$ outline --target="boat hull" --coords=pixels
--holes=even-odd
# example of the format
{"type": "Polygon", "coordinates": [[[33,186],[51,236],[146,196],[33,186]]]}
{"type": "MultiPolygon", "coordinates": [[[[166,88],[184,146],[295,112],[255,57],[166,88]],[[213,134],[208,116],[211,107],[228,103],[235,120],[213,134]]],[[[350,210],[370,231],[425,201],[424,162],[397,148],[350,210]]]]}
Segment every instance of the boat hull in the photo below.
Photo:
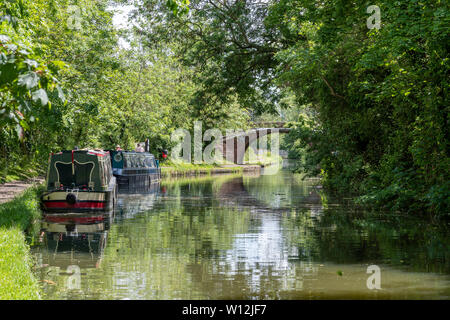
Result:
{"type": "Polygon", "coordinates": [[[113,173],[116,179],[118,186],[118,191],[133,191],[131,190],[141,191],[150,190],[152,186],[156,183],[160,182],[160,168],[152,168],[150,169],[113,169],[113,173]]]}
{"type": "Polygon", "coordinates": [[[101,192],[64,190],[47,192],[41,198],[42,210],[49,213],[53,212],[57,213],[64,212],[76,212],[99,211],[101,212],[113,210],[116,196],[114,188],[113,190],[101,192]]]}

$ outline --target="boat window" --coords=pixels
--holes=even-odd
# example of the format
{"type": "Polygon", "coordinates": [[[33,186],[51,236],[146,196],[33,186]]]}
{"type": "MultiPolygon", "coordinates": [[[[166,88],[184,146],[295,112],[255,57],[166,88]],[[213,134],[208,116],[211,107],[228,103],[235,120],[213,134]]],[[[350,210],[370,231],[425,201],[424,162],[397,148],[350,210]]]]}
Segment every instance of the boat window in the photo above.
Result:
{"type": "Polygon", "coordinates": [[[94,165],[93,163],[87,163],[81,164],[75,161],[74,166],[75,175],[72,175],[72,163],[66,163],[56,162],[55,166],[59,176],[59,183],[67,187],[71,187],[73,182],[77,187],[85,185],[87,186],[89,182],[89,179],[91,176],[94,165]]]}
{"type": "Polygon", "coordinates": [[[106,158],[107,157],[103,157],[102,161],[101,161],[103,169],[104,179],[104,183],[105,185],[109,183],[109,177],[108,162],[106,158]]]}
{"type": "Polygon", "coordinates": [[[110,159],[110,157],[106,157],[106,161],[105,161],[107,169],[107,170],[108,184],[109,182],[111,177],[112,171],[112,167],[110,159]]]}
{"type": "Polygon", "coordinates": [[[136,158],[132,156],[130,156],[130,167],[134,167],[132,168],[136,167],[136,158]]]}
{"type": "Polygon", "coordinates": [[[59,183],[64,185],[65,186],[71,186],[69,185],[73,182],[72,171],[72,163],[66,164],[60,162],[56,162],[55,166],[57,171],[57,173],[59,176],[59,183]]]}
{"type": "Polygon", "coordinates": [[[146,160],[146,166],[150,168],[155,166],[154,163],[154,161],[152,157],[147,157],[146,160]]]}
{"type": "Polygon", "coordinates": [[[103,163],[102,163],[99,158],[98,165],[99,163],[99,170],[100,184],[103,185],[105,184],[104,167],[103,163]]]}
{"type": "Polygon", "coordinates": [[[127,168],[132,167],[130,160],[130,156],[128,154],[124,154],[124,167],[127,168]]]}
{"type": "Polygon", "coordinates": [[[132,156],[133,166],[134,167],[140,167],[141,165],[141,157],[139,155],[135,154],[132,156]]]}
{"type": "Polygon", "coordinates": [[[87,186],[90,180],[89,179],[93,170],[94,166],[94,164],[90,162],[90,163],[81,164],[77,162],[74,163],[75,169],[75,182],[76,186],[80,186],[85,185],[87,186]]]}
{"type": "Polygon", "coordinates": [[[137,155],[136,155],[134,159],[135,161],[135,167],[140,167],[141,165],[141,157],[137,155]]]}

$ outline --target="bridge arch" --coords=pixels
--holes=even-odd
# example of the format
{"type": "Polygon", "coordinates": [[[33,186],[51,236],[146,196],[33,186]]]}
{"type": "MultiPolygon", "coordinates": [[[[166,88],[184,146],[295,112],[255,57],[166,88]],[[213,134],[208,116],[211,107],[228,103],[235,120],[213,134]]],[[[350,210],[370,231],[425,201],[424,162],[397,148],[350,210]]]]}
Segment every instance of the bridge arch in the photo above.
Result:
{"type": "Polygon", "coordinates": [[[256,128],[248,130],[244,133],[243,131],[228,135],[223,137],[221,141],[216,145],[216,152],[219,151],[224,159],[228,161],[232,162],[236,164],[244,164],[244,157],[247,150],[250,145],[262,137],[276,133],[286,134],[292,130],[291,128],[283,128],[256,128]]]}

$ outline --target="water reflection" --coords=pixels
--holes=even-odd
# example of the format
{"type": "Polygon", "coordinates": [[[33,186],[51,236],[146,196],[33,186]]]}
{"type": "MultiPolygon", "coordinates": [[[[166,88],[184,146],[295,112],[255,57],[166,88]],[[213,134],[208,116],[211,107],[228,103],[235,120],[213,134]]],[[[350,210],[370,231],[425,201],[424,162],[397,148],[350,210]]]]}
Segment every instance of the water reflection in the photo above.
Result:
{"type": "Polygon", "coordinates": [[[40,240],[49,254],[47,258],[50,265],[57,265],[60,267],[71,265],[76,261],[84,267],[98,267],[102,253],[106,245],[107,231],[109,229],[112,217],[108,214],[97,214],[60,214],[46,215],[43,219],[40,240]]]}
{"type": "Polygon", "coordinates": [[[117,201],[116,216],[117,219],[126,219],[131,218],[135,215],[141,212],[151,211],[153,207],[160,190],[160,183],[152,183],[144,188],[130,188],[126,190],[121,190],[117,201]]]}
{"type": "MultiPolygon", "coordinates": [[[[43,282],[46,298],[55,299],[283,299],[355,298],[359,299],[414,298],[448,299],[450,295],[448,224],[438,227],[421,220],[408,217],[374,215],[342,204],[338,206],[332,199],[327,198],[313,183],[303,181],[289,172],[281,172],[275,176],[255,175],[238,176],[233,175],[164,181],[150,192],[142,194],[122,194],[115,218],[109,229],[85,231],[94,234],[103,232],[106,245],[96,259],[102,262],[89,265],[78,258],[80,280],[78,290],[68,289],[67,282],[68,266],[76,264],[71,256],[82,255],[83,250],[91,258],[94,251],[83,249],[72,241],[65,250],[67,263],[50,259],[55,248],[43,245],[35,249],[43,264],[60,267],[66,274],[48,273],[46,267],[41,268],[40,278],[54,283],[43,282]],[[381,290],[371,290],[367,287],[368,267],[375,264],[381,269],[381,290]]],[[[81,232],[80,227],[61,229],[61,226],[47,226],[47,239],[50,232],[61,233],[81,232]]]]}
{"type": "Polygon", "coordinates": [[[41,226],[41,231],[39,239],[40,245],[35,248],[36,266],[38,275],[41,279],[46,287],[47,293],[58,295],[62,298],[71,298],[71,294],[82,295],[81,286],[81,279],[84,274],[81,270],[93,268],[97,269],[101,268],[101,263],[104,251],[107,241],[108,230],[112,221],[112,213],[72,214],[53,214],[44,216],[41,226]]]}

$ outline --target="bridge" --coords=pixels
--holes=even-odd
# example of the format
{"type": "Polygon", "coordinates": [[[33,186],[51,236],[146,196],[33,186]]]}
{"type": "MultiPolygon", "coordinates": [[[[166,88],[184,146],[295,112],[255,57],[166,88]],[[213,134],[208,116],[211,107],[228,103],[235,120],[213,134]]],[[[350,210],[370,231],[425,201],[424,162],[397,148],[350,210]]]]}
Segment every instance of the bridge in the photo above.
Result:
{"type": "Polygon", "coordinates": [[[252,128],[246,131],[239,131],[231,133],[227,133],[216,146],[216,151],[220,152],[225,160],[238,164],[243,164],[245,154],[249,146],[254,146],[257,140],[262,137],[276,133],[286,134],[292,130],[291,128],[285,128],[286,122],[256,122],[252,123],[252,128]]]}

